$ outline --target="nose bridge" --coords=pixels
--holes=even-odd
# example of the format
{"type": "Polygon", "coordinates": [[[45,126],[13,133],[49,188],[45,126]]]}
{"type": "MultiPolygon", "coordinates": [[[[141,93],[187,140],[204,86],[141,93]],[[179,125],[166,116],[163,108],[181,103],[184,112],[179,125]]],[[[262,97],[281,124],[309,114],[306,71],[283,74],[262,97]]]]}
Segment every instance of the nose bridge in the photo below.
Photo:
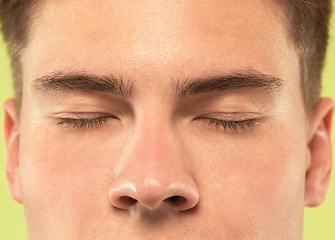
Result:
{"type": "Polygon", "coordinates": [[[176,146],[178,141],[176,136],[173,136],[172,129],[158,121],[156,122],[152,121],[146,122],[138,126],[129,150],[125,155],[126,166],[123,172],[125,178],[124,181],[132,182],[136,187],[136,193],[141,194],[165,191],[171,185],[173,185],[172,180],[183,176],[186,170],[183,163],[184,159],[181,157],[182,151],[176,146]]]}
{"type": "Polygon", "coordinates": [[[130,209],[131,206],[138,205],[152,210],[168,205],[178,210],[185,210],[196,205],[198,201],[198,190],[190,172],[185,166],[185,162],[187,158],[184,154],[180,140],[173,128],[166,122],[162,124],[162,120],[150,119],[138,124],[134,133],[123,156],[124,165],[118,172],[110,188],[110,198],[113,205],[118,208],[126,209],[130,209]]]}
{"type": "Polygon", "coordinates": [[[180,144],[178,148],[178,142],[179,140],[177,134],[173,132],[173,127],[164,121],[160,120],[156,121],[152,119],[149,121],[144,121],[139,127],[136,134],[136,139],[134,142],[133,154],[136,154],[138,158],[141,158],[141,162],[146,162],[153,166],[156,165],[170,165],[177,162],[178,157],[181,153],[180,144]]]}

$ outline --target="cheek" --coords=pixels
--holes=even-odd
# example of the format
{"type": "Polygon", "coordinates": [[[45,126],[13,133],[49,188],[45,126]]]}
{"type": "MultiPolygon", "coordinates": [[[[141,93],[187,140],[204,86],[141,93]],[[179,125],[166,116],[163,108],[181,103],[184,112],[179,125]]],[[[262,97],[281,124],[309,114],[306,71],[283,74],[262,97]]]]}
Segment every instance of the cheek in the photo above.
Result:
{"type": "Polygon", "coordinates": [[[209,211],[219,220],[224,216],[229,216],[227,225],[243,235],[240,226],[250,226],[243,231],[255,231],[253,225],[257,226],[259,234],[266,229],[275,230],[276,226],[284,226],[290,224],[297,225],[302,217],[305,169],[305,150],[302,128],[298,129],[291,127],[281,127],[281,125],[272,125],[252,133],[244,134],[240,136],[227,134],[219,139],[209,137],[200,144],[195,143],[195,148],[191,150],[195,155],[197,168],[202,170],[197,177],[200,190],[203,195],[202,201],[204,210],[209,211]]]}
{"type": "Polygon", "coordinates": [[[20,177],[21,187],[26,215],[29,224],[36,224],[40,223],[43,226],[52,226],[59,225],[51,229],[63,229],[72,225],[80,225],[79,229],[93,216],[106,214],[110,204],[108,200],[108,189],[113,177],[113,159],[119,155],[119,149],[116,144],[112,142],[109,134],[74,136],[69,135],[65,136],[56,131],[52,132],[51,128],[47,128],[40,124],[38,128],[31,124],[31,128],[21,135],[20,177]]]}

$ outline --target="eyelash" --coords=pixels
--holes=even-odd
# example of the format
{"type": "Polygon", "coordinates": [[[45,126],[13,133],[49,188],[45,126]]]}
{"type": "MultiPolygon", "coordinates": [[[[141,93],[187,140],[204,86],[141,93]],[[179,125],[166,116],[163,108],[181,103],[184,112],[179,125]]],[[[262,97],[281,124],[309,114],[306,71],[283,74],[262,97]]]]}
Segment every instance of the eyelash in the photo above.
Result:
{"type": "Polygon", "coordinates": [[[199,120],[203,120],[204,122],[210,126],[214,126],[218,129],[219,128],[223,128],[223,130],[228,130],[226,129],[235,130],[240,130],[244,131],[253,129],[254,127],[258,125],[258,123],[257,119],[250,119],[235,121],[229,121],[217,119],[207,118],[198,118],[199,120]]]}
{"type": "MultiPolygon", "coordinates": [[[[239,129],[243,131],[253,129],[258,123],[256,119],[249,119],[237,121],[227,121],[218,119],[208,118],[198,118],[198,120],[202,120],[203,121],[210,126],[214,126],[218,129],[219,128],[223,128],[223,130],[227,130],[228,129],[233,130],[237,130],[239,129]]],[[[67,118],[61,118],[61,119],[57,121],[57,125],[69,128],[78,129],[85,128],[83,127],[89,128],[87,129],[97,127],[102,125],[106,122],[109,117],[100,117],[98,118],[87,119],[67,118]]]]}
{"type": "Polygon", "coordinates": [[[102,125],[106,122],[109,117],[100,117],[96,118],[89,119],[71,118],[62,118],[57,121],[57,125],[69,128],[78,129],[84,128],[84,127],[88,128],[92,128],[97,127],[102,125]]]}

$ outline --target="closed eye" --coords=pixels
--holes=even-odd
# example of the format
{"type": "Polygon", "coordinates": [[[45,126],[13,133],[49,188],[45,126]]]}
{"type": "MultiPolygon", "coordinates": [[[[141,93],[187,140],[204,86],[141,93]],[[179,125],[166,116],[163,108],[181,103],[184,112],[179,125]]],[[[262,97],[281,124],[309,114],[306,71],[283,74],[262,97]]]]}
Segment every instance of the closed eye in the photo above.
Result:
{"type": "Polygon", "coordinates": [[[104,124],[108,119],[113,118],[110,116],[102,116],[104,117],[90,118],[61,118],[57,120],[56,124],[63,127],[77,129],[87,128],[91,128],[98,127],[104,124]]]}
{"type": "Polygon", "coordinates": [[[217,128],[217,129],[230,130],[243,130],[241,131],[252,130],[256,125],[257,127],[258,123],[257,119],[234,120],[226,120],[211,118],[200,117],[196,119],[198,120],[202,120],[203,121],[210,126],[213,126],[217,128]]]}

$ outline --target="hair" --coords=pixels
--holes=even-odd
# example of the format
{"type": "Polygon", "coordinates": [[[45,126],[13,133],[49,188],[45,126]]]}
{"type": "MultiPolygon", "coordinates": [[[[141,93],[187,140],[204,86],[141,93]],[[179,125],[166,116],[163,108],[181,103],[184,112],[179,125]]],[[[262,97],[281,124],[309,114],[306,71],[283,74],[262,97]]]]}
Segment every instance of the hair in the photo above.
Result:
{"type": "MultiPolygon", "coordinates": [[[[320,97],[322,73],[328,41],[329,23],[332,10],[332,0],[271,0],[281,6],[286,17],[285,21],[287,24],[288,33],[300,57],[301,87],[304,103],[308,114],[320,97]]],[[[37,15],[37,4],[44,2],[40,0],[0,0],[0,14],[1,28],[7,47],[11,61],[13,74],[14,85],[18,109],[20,108],[22,97],[22,82],[21,53],[27,44],[29,32],[32,27],[33,18],[37,15]]]]}
{"type": "Polygon", "coordinates": [[[28,42],[28,37],[31,26],[32,18],[35,15],[32,10],[36,4],[37,0],[0,0],[0,13],[1,29],[4,39],[7,44],[7,48],[11,62],[12,72],[15,94],[16,101],[18,113],[20,109],[22,98],[22,75],[21,58],[21,54],[23,50],[26,46],[28,42]]]}
{"type": "Polygon", "coordinates": [[[329,35],[329,24],[332,11],[332,0],[274,0],[281,4],[288,24],[287,28],[292,41],[299,55],[300,59],[301,86],[306,112],[310,113],[313,107],[320,98],[322,85],[321,82],[329,35]]]}

